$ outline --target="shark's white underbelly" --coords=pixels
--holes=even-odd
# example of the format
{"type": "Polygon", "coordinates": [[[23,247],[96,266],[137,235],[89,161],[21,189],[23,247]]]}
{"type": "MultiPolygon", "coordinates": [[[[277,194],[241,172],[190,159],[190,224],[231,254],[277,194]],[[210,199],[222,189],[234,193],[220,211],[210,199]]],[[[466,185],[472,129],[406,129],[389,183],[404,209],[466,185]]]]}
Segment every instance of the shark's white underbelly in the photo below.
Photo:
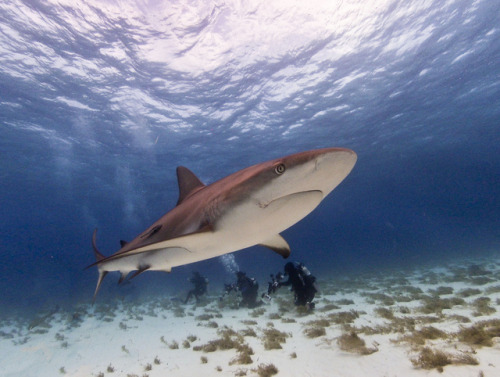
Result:
{"type": "Polygon", "coordinates": [[[164,247],[154,250],[149,250],[112,260],[103,265],[102,268],[108,271],[118,270],[122,272],[128,272],[148,267],[149,270],[169,271],[174,267],[208,259],[256,245],[262,243],[296,223],[308,214],[322,201],[323,195],[321,191],[306,191],[285,196],[270,202],[255,201],[248,201],[241,205],[237,206],[223,215],[214,225],[214,231],[195,233],[165,242],[164,247]]]}

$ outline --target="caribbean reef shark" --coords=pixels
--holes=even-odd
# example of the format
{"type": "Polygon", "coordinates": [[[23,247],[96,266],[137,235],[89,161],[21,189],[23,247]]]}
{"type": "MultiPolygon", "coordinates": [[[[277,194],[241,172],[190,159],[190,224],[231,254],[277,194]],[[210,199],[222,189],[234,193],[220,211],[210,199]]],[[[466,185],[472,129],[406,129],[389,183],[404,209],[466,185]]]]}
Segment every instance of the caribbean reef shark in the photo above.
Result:
{"type": "Polygon", "coordinates": [[[259,244],[287,258],[290,254],[290,247],[280,233],[295,224],[315,209],[324,198],[350,173],[358,157],[352,150],[341,148],[326,148],[302,152],[254,165],[239,171],[209,185],[205,185],[186,167],[177,167],[179,195],[177,205],[130,242],[121,241],[121,249],[109,257],[103,256],[96,247],[96,229],[91,240],[97,261],[88,267],[96,265],[99,273],[94,299],[106,274],[111,271],[121,272],[120,283],[133,271],[130,279],[148,270],[170,271],[174,267],[211,258],[259,244]]]}

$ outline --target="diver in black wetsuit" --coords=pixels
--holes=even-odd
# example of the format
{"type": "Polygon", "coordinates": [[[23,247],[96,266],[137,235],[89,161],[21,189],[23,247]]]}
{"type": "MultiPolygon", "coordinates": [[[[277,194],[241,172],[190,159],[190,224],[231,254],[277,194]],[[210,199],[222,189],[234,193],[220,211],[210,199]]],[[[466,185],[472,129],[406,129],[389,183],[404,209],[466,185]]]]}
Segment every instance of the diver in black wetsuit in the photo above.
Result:
{"type": "Polygon", "coordinates": [[[245,272],[239,271],[236,274],[237,279],[236,283],[232,284],[225,284],[225,290],[224,295],[227,294],[233,290],[241,292],[242,299],[238,306],[242,307],[255,308],[262,304],[261,299],[257,300],[259,284],[254,278],[247,277],[245,272]]]}
{"type": "Polygon", "coordinates": [[[208,279],[202,276],[199,272],[195,271],[194,271],[192,277],[187,280],[192,283],[194,286],[194,288],[188,292],[186,299],[185,298],[184,303],[185,305],[194,294],[197,304],[199,301],[200,296],[201,296],[207,292],[208,279]]]}
{"type": "Polygon", "coordinates": [[[285,273],[288,277],[288,280],[283,282],[279,281],[279,286],[290,286],[295,295],[295,305],[306,306],[307,309],[314,309],[315,304],[312,302],[318,289],[315,283],[316,279],[302,263],[294,262],[295,263],[289,262],[284,266],[285,273]]]}
{"type": "Polygon", "coordinates": [[[241,293],[242,297],[242,301],[240,302],[240,306],[244,306],[249,308],[253,308],[258,306],[262,304],[262,302],[257,300],[259,284],[254,278],[248,278],[244,272],[239,271],[236,275],[237,275],[237,280],[236,284],[238,289],[241,293]]]}

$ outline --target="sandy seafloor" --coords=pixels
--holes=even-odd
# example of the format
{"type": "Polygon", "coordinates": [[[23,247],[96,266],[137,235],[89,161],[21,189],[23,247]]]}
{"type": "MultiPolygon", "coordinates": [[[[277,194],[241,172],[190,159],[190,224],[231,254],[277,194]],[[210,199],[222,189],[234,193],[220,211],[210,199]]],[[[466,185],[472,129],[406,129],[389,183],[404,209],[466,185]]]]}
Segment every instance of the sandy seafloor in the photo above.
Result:
{"type": "Polygon", "coordinates": [[[38,314],[36,319],[22,321],[14,318],[3,318],[0,325],[0,376],[18,376],[227,376],[423,376],[500,376],[500,258],[453,262],[429,268],[368,274],[338,278],[319,277],[321,292],[316,298],[317,308],[311,313],[298,312],[292,302],[292,295],[287,288],[281,288],[270,301],[257,309],[235,308],[239,297],[229,296],[221,303],[218,296],[208,296],[198,305],[192,303],[184,305],[171,297],[131,304],[124,301],[111,304],[80,305],[71,311],[53,310],[38,314]],[[272,374],[273,365],[278,374],[272,374]]]}

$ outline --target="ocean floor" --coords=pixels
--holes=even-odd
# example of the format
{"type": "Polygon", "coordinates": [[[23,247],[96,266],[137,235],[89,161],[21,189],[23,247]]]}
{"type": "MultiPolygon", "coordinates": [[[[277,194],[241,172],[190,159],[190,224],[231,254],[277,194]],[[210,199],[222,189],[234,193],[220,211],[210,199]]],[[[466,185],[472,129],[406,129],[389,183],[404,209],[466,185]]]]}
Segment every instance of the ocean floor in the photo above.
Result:
{"type": "Polygon", "coordinates": [[[316,298],[316,309],[311,312],[299,310],[293,305],[291,292],[282,287],[270,301],[256,309],[237,308],[238,296],[229,296],[221,302],[218,296],[207,296],[202,303],[184,305],[171,297],[131,304],[123,301],[112,304],[81,305],[68,312],[57,310],[39,314],[35,320],[24,321],[4,317],[0,322],[0,375],[5,377],[18,376],[107,376],[301,376],[327,377],[338,376],[500,376],[500,260],[476,260],[409,271],[346,277],[339,279],[319,279],[320,294],[316,298]]]}

